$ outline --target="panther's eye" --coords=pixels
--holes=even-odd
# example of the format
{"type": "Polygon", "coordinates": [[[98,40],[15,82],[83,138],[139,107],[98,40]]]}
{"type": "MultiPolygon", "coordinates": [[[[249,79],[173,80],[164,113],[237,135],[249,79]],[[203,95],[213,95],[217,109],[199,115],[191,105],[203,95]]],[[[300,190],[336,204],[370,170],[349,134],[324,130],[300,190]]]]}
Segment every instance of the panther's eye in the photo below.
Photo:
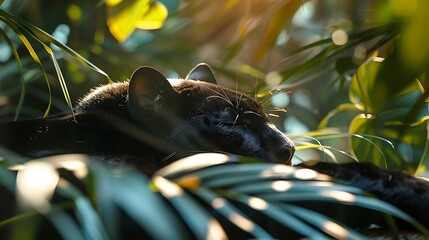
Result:
{"type": "Polygon", "coordinates": [[[240,114],[239,116],[239,114],[236,110],[230,107],[226,107],[223,112],[224,113],[223,116],[224,117],[222,120],[224,124],[231,125],[240,124],[240,122],[238,122],[240,114]]]}

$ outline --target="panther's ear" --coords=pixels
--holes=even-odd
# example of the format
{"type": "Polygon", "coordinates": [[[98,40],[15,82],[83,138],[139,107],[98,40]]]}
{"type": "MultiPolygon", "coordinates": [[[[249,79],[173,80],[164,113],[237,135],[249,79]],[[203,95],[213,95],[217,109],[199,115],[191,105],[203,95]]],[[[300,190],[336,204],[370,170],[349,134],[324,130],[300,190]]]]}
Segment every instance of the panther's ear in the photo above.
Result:
{"type": "Polygon", "coordinates": [[[157,103],[161,102],[163,99],[176,93],[173,88],[168,81],[160,72],[153,68],[144,66],[137,69],[132,75],[129,83],[128,94],[128,108],[131,114],[137,114],[143,110],[152,110],[156,109],[157,103]]]}
{"type": "Polygon", "coordinates": [[[188,74],[185,79],[190,80],[198,80],[215,84],[217,84],[217,82],[213,72],[209,65],[205,63],[201,63],[197,65],[188,73],[188,74]]]}

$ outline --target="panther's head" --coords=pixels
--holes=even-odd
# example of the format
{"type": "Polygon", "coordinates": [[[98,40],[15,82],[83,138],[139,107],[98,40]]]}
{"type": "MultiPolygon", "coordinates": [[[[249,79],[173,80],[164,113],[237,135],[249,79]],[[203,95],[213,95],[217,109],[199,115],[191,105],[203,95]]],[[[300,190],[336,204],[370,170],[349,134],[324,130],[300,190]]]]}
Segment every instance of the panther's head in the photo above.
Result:
{"type": "Polygon", "coordinates": [[[180,151],[189,153],[210,151],[223,152],[258,158],[270,162],[290,164],[295,148],[291,140],[270,122],[260,104],[246,94],[222,87],[217,84],[213,72],[207,64],[199,64],[189,73],[185,79],[168,79],[156,70],[150,67],[142,67],[136,70],[131,77],[128,89],[128,110],[133,119],[145,129],[156,135],[166,139],[168,143],[181,149],[180,151]]]}

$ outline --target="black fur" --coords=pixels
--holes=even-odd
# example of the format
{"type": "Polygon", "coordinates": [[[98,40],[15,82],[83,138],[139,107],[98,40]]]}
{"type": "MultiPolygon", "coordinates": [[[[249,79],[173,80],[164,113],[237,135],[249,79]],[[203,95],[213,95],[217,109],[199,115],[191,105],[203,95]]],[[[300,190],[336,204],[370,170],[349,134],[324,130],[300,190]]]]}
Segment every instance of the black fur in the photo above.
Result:
{"type": "Polygon", "coordinates": [[[404,172],[391,170],[383,170],[370,163],[358,163],[356,162],[341,164],[326,163],[309,161],[300,165],[302,167],[309,168],[341,180],[345,184],[353,186],[364,190],[376,196],[380,199],[390,203],[403,210],[420,222],[429,228],[429,182],[427,179],[414,177],[404,172]]]}

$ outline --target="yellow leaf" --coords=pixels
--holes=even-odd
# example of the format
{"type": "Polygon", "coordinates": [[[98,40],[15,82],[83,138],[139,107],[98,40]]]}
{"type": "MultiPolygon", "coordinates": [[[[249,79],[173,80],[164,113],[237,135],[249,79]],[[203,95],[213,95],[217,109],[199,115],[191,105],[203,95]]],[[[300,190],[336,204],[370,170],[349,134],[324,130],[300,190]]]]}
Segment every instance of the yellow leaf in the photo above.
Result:
{"type": "Polygon", "coordinates": [[[161,3],[151,0],[106,0],[107,18],[107,24],[112,35],[120,42],[122,42],[126,40],[136,28],[149,29],[155,29],[161,27],[168,14],[167,9],[161,3]]]}
{"type": "Polygon", "coordinates": [[[263,58],[267,52],[273,45],[281,32],[284,28],[291,20],[294,14],[298,9],[302,5],[307,1],[289,0],[283,2],[282,5],[278,7],[272,16],[264,33],[263,39],[256,52],[253,59],[257,62],[263,58]]]}
{"type": "Polygon", "coordinates": [[[166,18],[167,18],[168,12],[166,8],[162,3],[158,2],[152,2],[150,5],[149,9],[141,16],[140,17],[136,24],[136,28],[148,30],[157,29],[161,28],[166,18]]]}
{"type": "Polygon", "coordinates": [[[403,58],[404,63],[409,69],[414,70],[418,69],[423,68],[427,65],[429,57],[429,45],[428,40],[429,36],[429,32],[427,29],[427,25],[429,18],[427,11],[429,8],[429,2],[425,0],[417,1],[417,6],[413,12],[410,9],[411,15],[404,31],[402,40],[401,45],[401,51],[403,58]]]}

